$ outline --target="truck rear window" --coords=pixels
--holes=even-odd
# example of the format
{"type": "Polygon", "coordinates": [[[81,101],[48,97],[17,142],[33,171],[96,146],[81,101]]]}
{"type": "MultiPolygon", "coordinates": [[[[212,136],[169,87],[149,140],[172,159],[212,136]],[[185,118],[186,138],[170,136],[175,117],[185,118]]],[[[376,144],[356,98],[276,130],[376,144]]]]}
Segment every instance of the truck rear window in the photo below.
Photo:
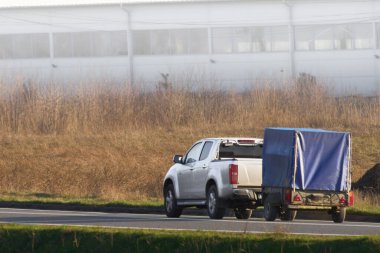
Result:
{"type": "Polygon", "coordinates": [[[221,144],[219,150],[219,158],[262,158],[262,154],[263,146],[264,145],[260,144],[252,146],[240,145],[236,144],[230,145],[221,144]]]}

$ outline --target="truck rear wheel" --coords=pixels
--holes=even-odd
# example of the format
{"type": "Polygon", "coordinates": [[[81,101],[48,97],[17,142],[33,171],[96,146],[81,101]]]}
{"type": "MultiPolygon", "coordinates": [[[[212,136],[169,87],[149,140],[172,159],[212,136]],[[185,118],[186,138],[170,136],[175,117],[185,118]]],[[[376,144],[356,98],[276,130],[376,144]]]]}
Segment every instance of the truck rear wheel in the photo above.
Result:
{"type": "Polygon", "coordinates": [[[342,208],[341,207],[339,211],[337,208],[332,209],[332,220],[336,223],[343,223],[345,219],[346,215],[346,209],[347,208],[343,207],[342,208]]]}
{"type": "Polygon", "coordinates": [[[235,208],[234,210],[235,216],[237,219],[249,219],[251,217],[252,213],[252,209],[239,208],[235,208]]]}
{"type": "Polygon", "coordinates": [[[177,204],[177,200],[175,196],[174,188],[172,184],[170,184],[166,186],[164,190],[164,202],[165,212],[167,216],[167,217],[174,218],[179,218],[182,213],[182,208],[178,207],[177,204]]]}
{"type": "Polygon", "coordinates": [[[264,217],[266,221],[274,221],[276,218],[279,211],[279,208],[275,206],[274,206],[269,202],[267,198],[264,201],[264,217]]]}
{"type": "Polygon", "coordinates": [[[207,193],[207,208],[208,214],[211,219],[222,219],[224,216],[226,208],[221,207],[221,201],[218,196],[218,192],[217,189],[215,185],[211,185],[208,190],[207,193]]]}
{"type": "Polygon", "coordinates": [[[297,213],[297,210],[291,210],[287,208],[285,208],[281,211],[280,215],[280,219],[283,221],[294,221],[295,218],[297,213]]]}

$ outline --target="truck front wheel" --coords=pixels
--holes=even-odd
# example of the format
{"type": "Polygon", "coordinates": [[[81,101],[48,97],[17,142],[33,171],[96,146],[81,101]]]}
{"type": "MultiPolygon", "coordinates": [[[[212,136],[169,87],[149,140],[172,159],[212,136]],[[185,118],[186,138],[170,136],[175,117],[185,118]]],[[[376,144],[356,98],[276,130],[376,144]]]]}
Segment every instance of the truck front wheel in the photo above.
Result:
{"type": "Polygon", "coordinates": [[[239,208],[235,208],[234,210],[235,216],[237,219],[249,219],[251,217],[252,213],[252,209],[239,208]]]}
{"type": "Polygon", "coordinates": [[[218,192],[216,187],[215,185],[211,185],[208,189],[207,194],[207,208],[208,214],[211,219],[222,219],[224,216],[226,208],[221,207],[221,201],[218,196],[218,192]]]}
{"type": "Polygon", "coordinates": [[[342,223],[345,219],[346,213],[346,209],[347,208],[344,207],[340,208],[340,210],[336,209],[338,208],[333,208],[332,211],[332,220],[336,223],[342,223]]]}
{"type": "Polygon", "coordinates": [[[182,213],[182,211],[183,209],[177,206],[177,200],[175,196],[174,187],[172,184],[170,184],[166,186],[164,190],[164,202],[165,210],[167,217],[174,218],[179,218],[182,213]]]}
{"type": "Polygon", "coordinates": [[[267,198],[264,201],[264,217],[266,221],[274,221],[276,219],[279,209],[278,207],[274,206],[269,202],[267,198]]]}

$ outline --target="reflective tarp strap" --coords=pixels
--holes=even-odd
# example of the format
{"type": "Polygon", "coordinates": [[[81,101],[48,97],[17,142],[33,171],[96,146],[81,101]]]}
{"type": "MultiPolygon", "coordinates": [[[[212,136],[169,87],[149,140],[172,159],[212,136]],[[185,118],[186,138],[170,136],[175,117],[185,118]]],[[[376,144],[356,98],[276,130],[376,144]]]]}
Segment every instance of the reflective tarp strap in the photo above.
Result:
{"type": "Polygon", "coordinates": [[[303,142],[304,143],[302,134],[299,132],[295,132],[295,138],[294,157],[294,163],[293,182],[293,192],[295,192],[296,188],[296,181],[297,171],[298,159],[299,161],[300,166],[301,184],[301,189],[304,190],[304,170],[303,153],[302,144],[303,142]],[[302,139],[302,143],[301,142],[302,139]]]}
{"type": "Polygon", "coordinates": [[[298,143],[297,138],[298,140],[298,136],[297,132],[295,132],[295,136],[294,151],[294,163],[293,180],[293,192],[295,192],[296,184],[295,185],[296,177],[297,165],[297,161],[298,143]]]}
{"type": "Polygon", "coordinates": [[[301,180],[301,185],[303,191],[305,188],[304,181],[305,183],[304,176],[304,161],[303,156],[304,158],[303,152],[303,148],[305,143],[303,139],[303,137],[301,133],[297,132],[297,139],[296,137],[297,146],[298,152],[297,150],[300,165],[299,170],[300,168],[301,180]]]}
{"type": "Polygon", "coordinates": [[[351,177],[352,169],[351,165],[352,151],[352,143],[351,134],[349,134],[348,137],[349,146],[348,155],[348,162],[347,179],[347,189],[345,190],[350,191],[351,189],[351,177]]]}

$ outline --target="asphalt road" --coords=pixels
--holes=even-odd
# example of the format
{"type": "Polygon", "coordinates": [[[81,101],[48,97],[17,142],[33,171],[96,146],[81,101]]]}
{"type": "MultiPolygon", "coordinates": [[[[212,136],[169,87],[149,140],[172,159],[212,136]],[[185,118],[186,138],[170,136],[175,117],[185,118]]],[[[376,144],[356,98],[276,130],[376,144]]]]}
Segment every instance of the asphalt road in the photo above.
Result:
{"type": "Polygon", "coordinates": [[[203,216],[196,216],[184,215],[177,219],[170,219],[163,215],[145,214],[117,213],[84,212],[68,211],[55,211],[22,209],[0,208],[0,223],[34,224],[49,225],[99,226],[106,227],[133,228],[159,229],[182,230],[195,230],[245,232],[253,233],[280,232],[297,234],[336,235],[359,235],[380,234],[380,223],[348,222],[340,224],[336,224],[331,221],[322,221],[296,220],[292,222],[282,222],[279,220],[272,222],[267,222],[259,218],[250,219],[247,221],[228,217],[222,220],[211,220],[207,217],[203,216]]]}

